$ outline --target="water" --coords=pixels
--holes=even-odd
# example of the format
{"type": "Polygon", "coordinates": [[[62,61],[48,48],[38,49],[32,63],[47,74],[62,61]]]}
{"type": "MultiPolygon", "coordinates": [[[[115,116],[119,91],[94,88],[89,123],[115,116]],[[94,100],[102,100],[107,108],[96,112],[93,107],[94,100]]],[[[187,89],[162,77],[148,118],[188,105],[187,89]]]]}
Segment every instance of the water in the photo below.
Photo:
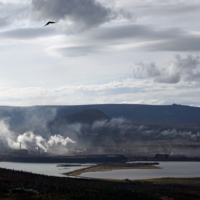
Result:
{"type": "MultiPolygon", "coordinates": [[[[52,176],[67,177],[61,173],[65,173],[73,171],[79,169],[86,168],[86,167],[91,164],[87,164],[87,166],[83,165],[79,166],[73,166],[61,167],[57,167],[58,164],[40,163],[25,163],[7,162],[0,162],[0,168],[12,169],[17,170],[39,174],[52,176]]],[[[72,165],[71,162],[70,165],[72,165]]]]}
{"type": "MultiPolygon", "coordinates": [[[[179,178],[185,178],[200,177],[200,162],[158,162],[160,163],[159,167],[161,168],[159,169],[139,169],[121,170],[117,170],[101,172],[90,172],[81,174],[81,177],[94,178],[117,179],[121,180],[125,179],[136,180],[156,178],[170,177],[179,178]]],[[[79,166],[77,166],[57,167],[57,164],[41,163],[35,164],[37,163],[20,163],[4,162],[0,162],[0,167],[3,168],[18,170],[40,174],[54,176],[64,177],[66,175],[62,175],[62,173],[66,173],[75,170],[84,168],[92,164],[87,164],[79,166]]]]}
{"type": "Polygon", "coordinates": [[[159,165],[160,169],[140,169],[120,170],[106,171],[96,172],[92,172],[82,173],[81,176],[84,177],[94,178],[113,179],[117,179],[121,180],[125,179],[136,180],[146,179],[159,178],[165,178],[169,177],[178,178],[191,178],[200,177],[200,162],[159,162],[160,163],[159,165]]]}

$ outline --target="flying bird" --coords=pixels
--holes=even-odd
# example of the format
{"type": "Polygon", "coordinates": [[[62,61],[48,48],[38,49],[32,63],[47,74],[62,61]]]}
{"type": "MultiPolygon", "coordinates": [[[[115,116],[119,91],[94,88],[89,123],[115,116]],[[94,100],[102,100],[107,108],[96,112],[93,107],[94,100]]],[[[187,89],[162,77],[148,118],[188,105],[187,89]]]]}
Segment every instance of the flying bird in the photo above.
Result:
{"type": "Polygon", "coordinates": [[[50,21],[48,22],[43,26],[48,26],[46,25],[57,23],[57,22],[50,21]]]}

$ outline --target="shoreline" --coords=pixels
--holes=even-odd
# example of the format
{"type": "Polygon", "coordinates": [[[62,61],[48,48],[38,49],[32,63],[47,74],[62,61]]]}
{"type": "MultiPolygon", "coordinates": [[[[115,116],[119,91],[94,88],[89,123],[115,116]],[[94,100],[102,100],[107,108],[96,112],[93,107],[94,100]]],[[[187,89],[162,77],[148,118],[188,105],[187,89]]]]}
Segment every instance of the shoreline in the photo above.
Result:
{"type": "Polygon", "coordinates": [[[125,169],[159,169],[160,167],[154,165],[159,165],[159,163],[155,162],[157,163],[133,163],[129,164],[123,163],[116,163],[104,164],[100,164],[93,166],[88,167],[83,169],[79,169],[71,172],[63,173],[61,174],[68,176],[79,176],[83,173],[91,172],[104,171],[122,170],[125,169]]]}

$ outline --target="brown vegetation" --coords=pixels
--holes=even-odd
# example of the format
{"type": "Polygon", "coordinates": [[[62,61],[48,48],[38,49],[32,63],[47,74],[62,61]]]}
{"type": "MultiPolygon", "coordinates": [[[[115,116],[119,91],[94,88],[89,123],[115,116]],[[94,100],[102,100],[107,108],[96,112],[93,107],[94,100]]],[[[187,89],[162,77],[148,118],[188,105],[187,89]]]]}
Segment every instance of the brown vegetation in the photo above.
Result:
{"type": "MultiPolygon", "coordinates": [[[[72,172],[66,173],[63,174],[70,176],[78,176],[82,174],[83,173],[89,172],[106,171],[118,170],[129,169],[156,169],[160,168],[150,163],[135,163],[131,164],[121,163],[113,163],[111,164],[102,164],[94,166],[93,166],[83,169],[76,170],[72,172]]],[[[156,164],[158,163],[153,163],[156,164]]]]}
{"type": "Polygon", "coordinates": [[[78,199],[85,200],[108,200],[112,199],[119,200],[124,199],[129,200],[162,200],[200,200],[200,192],[199,188],[200,184],[200,179],[166,179],[138,181],[132,181],[127,179],[123,181],[123,182],[87,179],[64,178],[40,175],[19,171],[9,170],[0,168],[0,199],[8,200],[12,199],[13,200],[23,200],[27,199],[30,200],[34,199],[41,200],[80,200],[78,199]],[[12,188],[17,188],[29,188],[38,189],[39,193],[40,194],[36,194],[24,192],[17,192],[13,193],[9,191],[12,188]]]}

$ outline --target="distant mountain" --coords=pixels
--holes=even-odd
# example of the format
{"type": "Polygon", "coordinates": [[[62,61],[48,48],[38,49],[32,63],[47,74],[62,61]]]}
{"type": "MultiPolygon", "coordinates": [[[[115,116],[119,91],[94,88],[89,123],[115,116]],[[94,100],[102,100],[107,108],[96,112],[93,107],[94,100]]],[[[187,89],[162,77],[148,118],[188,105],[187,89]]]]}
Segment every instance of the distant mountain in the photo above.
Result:
{"type": "MultiPolygon", "coordinates": [[[[126,104],[103,104],[99,105],[88,105],[66,106],[44,106],[18,107],[0,106],[0,149],[10,145],[10,141],[16,144],[17,136],[24,138],[23,142],[27,145],[35,145],[36,141],[42,142],[46,141],[45,145],[58,145],[53,151],[62,151],[63,143],[65,147],[65,138],[69,138],[77,143],[71,145],[74,145],[90,149],[98,149],[107,151],[116,152],[124,146],[124,141],[128,151],[137,152],[149,151],[153,153],[164,152],[183,152],[183,146],[187,143],[200,143],[200,108],[196,107],[177,105],[148,105],[126,104]],[[144,143],[152,146],[150,147],[140,148],[144,143]],[[174,149],[171,148],[171,144],[181,145],[174,149]],[[36,136],[31,138],[30,132],[36,136]]],[[[200,151],[191,146],[191,152],[195,155],[200,151]]]]}
{"type": "Polygon", "coordinates": [[[185,124],[196,125],[200,126],[200,109],[199,107],[195,107],[179,105],[175,104],[171,105],[148,105],[126,104],[102,104],[100,105],[89,105],[69,106],[65,106],[57,107],[57,116],[69,115],[78,112],[85,110],[92,109],[97,109],[104,113],[110,117],[113,118],[117,118],[122,117],[126,119],[131,120],[137,123],[163,124],[185,124]]]}
{"type": "Polygon", "coordinates": [[[166,129],[168,126],[172,127],[177,126],[181,126],[200,127],[200,107],[195,107],[187,106],[172,104],[174,105],[150,105],[128,104],[99,104],[95,105],[85,105],[63,106],[43,106],[21,107],[4,106],[0,106],[0,120],[7,118],[9,123],[10,129],[17,133],[22,133],[31,130],[40,135],[45,135],[48,127],[49,122],[53,121],[57,122],[61,120],[67,121],[71,123],[75,122],[88,123],[90,124],[96,120],[114,118],[118,118],[122,117],[135,123],[143,124],[164,125],[166,129]]]}
{"type": "Polygon", "coordinates": [[[70,136],[70,138],[73,138],[75,134],[87,135],[88,133],[93,134],[91,129],[92,125],[95,121],[99,121],[108,122],[111,118],[106,115],[102,112],[96,109],[93,109],[89,110],[85,110],[74,114],[57,117],[49,122],[47,125],[49,132],[53,134],[59,134],[61,135],[66,134],[66,136],[70,136]]]}
{"type": "Polygon", "coordinates": [[[110,118],[110,117],[106,115],[102,112],[96,109],[92,109],[90,110],[85,110],[74,114],[62,116],[55,119],[54,119],[52,123],[56,124],[71,123],[84,123],[91,124],[96,121],[105,120],[109,120],[110,118]]]}

